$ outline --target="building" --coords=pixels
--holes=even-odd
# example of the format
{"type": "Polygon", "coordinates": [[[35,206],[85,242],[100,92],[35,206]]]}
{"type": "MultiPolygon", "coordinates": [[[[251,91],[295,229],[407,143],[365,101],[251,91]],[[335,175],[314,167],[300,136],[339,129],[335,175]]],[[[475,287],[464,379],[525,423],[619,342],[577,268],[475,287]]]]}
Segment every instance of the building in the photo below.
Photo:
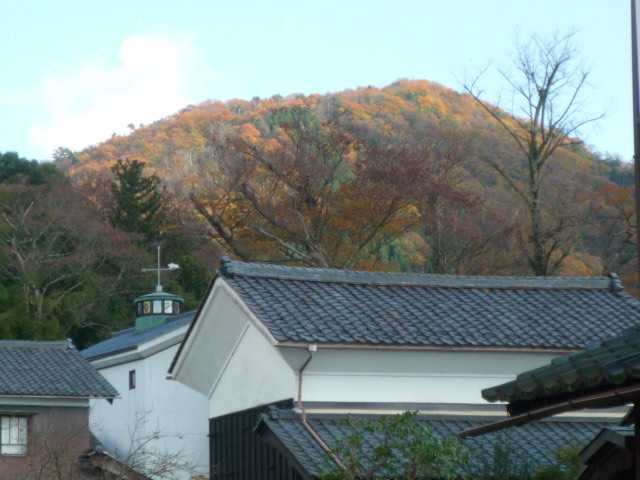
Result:
{"type": "MultiPolygon", "coordinates": [[[[389,415],[392,410],[347,415],[343,413],[308,413],[306,422],[310,428],[306,427],[299,413],[291,409],[272,409],[261,412],[256,421],[255,434],[263,444],[273,446],[275,451],[282,454],[287,470],[281,478],[300,479],[317,479],[325,472],[336,468],[335,462],[331,461],[323,444],[334,449],[338,440],[353,434],[355,423],[379,418],[380,414],[389,415]]],[[[470,461],[460,472],[462,478],[476,478],[486,471],[496,473],[492,468],[497,447],[511,452],[511,460],[517,470],[528,464],[534,466],[549,465],[555,462],[554,454],[558,449],[576,445],[585,445],[602,429],[617,428],[616,417],[576,415],[569,417],[562,417],[535,422],[523,426],[463,440],[471,453],[470,461]]],[[[417,422],[430,429],[441,439],[455,437],[461,431],[486,425],[501,417],[494,411],[461,414],[443,409],[440,413],[432,412],[420,413],[416,418],[417,422]]],[[[242,467],[232,455],[225,454],[221,448],[215,447],[214,454],[227,459],[229,466],[224,472],[239,471],[242,467]]],[[[360,450],[365,452],[377,444],[376,434],[366,433],[362,436],[363,444],[360,450]]],[[[269,459],[263,465],[263,471],[249,478],[264,478],[275,479],[281,477],[268,474],[269,459]]],[[[243,447],[242,443],[237,441],[231,445],[240,452],[243,447]]],[[[490,476],[494,478],[506,478],[494,474],[490,476]]],[[[212,478],[224,478],[215,474],[212,478]]],[[[211,433],[216,436],[217,429],[211,433]]]]}
{"type": "Polygon", "coordinates": [[[111,404],[92,402],[91,417],[92,430],[100,442],[111,454],[124,463],[137,465],[143,471],[153,471],[153,462],[165,455],[178,457],[180,465],[176,468],[179,478],[189,479],[195,474],[206,474],[208,470],[208,429],[206,424],[207,412],[207,400],[205,396],[185,386],[167,379],[167,370],[186,332],[195,312],[182,313],[184,298],[164,292],[160,288],[155,292],[135,299],[136,318],[134,327],[113,333],[110,338],[80,352],[120,393],[120,397],[111,404]]]}
{"type": "MultiPolygon", "coordinates": [[[[519,372],[544,365],[557,355],[573,352],[637,323],[640,303],[624,292],[617,277],[593,278],[470,277],[376,273],[252,264],[224,260],[170,368],[173,379],[207,396],[210,437],[211,478],[293,479],[318,477],[323,467],[308,458],[323,459],[341,434],[338,420],[345,415],[377,415],[412,410],[420,412],[422,422],[444,421],[441,431],[461,429],[461,423],[485,423],[504,417],[503,407],[486,404],[479,394],[483,388],[514,379],[519,372]]],[[[583,441],[620,413],[613,412],[571,421],[578,440],[583,441]]],[[[552,438],[553,422],[539,423],[540,437],[552,438]]]]}
{"type": "Polygon", "coordinates": [[[77,458],[92,450],[90,442],[89,415],[90,402],[106,404],[118,396],[117,392],[77,351],[70,342],[5,341],[0,341],[0,363],[3,373],[0,377],[0,472],[5,475],[28,475],[38,471],[46,474],[50,458],[56,456],[59,468],[69,473],[69,478],[84,478],[75,470],[77,458]]]}

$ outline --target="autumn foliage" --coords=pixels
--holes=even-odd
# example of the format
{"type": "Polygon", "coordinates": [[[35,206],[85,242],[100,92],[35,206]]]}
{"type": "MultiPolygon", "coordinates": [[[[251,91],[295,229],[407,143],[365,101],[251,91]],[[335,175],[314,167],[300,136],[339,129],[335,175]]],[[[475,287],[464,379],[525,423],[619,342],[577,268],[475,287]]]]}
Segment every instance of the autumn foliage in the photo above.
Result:
{"type": "MultiPolygon", "coordinates": [[[[402,80],[382,89],[369,87],[332,94],[205,102],[81,152],[63,166],[78,185],[88,184],[105,175],[120,159],[145,159],[147,173],[160,176],[171,204],[166,207],[174,229],[205,237],[220,251],[240,259],[326,267],[474,274],[530,274],[525,252],[531,232],[522,207],[504,178],[516,185],[526,183],[517,149],[484,110],[472,98],[431,82],[402,80]],[[493,166],[498,165],[505,175],[499,175],[493,166]]],[[[554,187],[545,196],[550,225],[556,212],[573,240],[558,274],[589,275],[628,268],[634,262],[628,246],[635,242],[635,227],[630,225],[628,191],[629,169],[619,161],[603,159],[577,143],[556,150],[548,161],[548,176],[554,187]],[[631,233],[620,235],[622,226],[631,233]]]]}

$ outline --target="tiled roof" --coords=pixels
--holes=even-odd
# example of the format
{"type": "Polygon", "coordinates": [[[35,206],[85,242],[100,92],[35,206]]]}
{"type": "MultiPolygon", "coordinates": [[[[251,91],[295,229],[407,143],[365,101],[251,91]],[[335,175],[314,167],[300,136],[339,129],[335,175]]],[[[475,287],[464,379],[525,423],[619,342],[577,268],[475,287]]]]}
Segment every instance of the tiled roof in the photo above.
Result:
{"type": "Polygon", "coordinates": [[[118,392],[109,384],[69,342],[0,341],[0,369],[4,372],[0,376],[0,395],[75,397],[99,397],[112,398],[118,396],[118,392]]]}
{"type": "Polygon", "coordinates": [[[639,323],[640,302],[624,292],[617,277],[583,278],[559,277],[480,277],[359,272],[326,269],[276,266],[237,262],[224,259],[218,272],[278,341],[324,343],[543,348],[577,349],[639,323]]]}
{"type": "MultiPolygon", "coordinates": [[[[547,465],[554,462],[553,452],[559,448],[574,445],[586,445],[602,428],[613,425],[610,420],[578,419],[558,419],[533,422],[523,427],[511,428],[498,433],[492,433],[478,437],[463,439],[471,452],[470,464],[463,473],[479,474],[484,465],[482,459],[486,459],[490,462],[493,457],[493,449],[496,441],[507,442],[510,448],[522,458],[526,458],[538,465],[547,465]]],[[[307,472],[316,477],[322,473],[335,468],[335,464],[328,457],[325,451],[301,422],[299,415],[289,410],[274,410],[262,416],[262,424],[275,435],[289,452],[307,472]]],[[[441,438],[449,438],[455,436],[460,431],[492,422],[491,418],[451,416],[423,416],[417,417],[421,423],[428,426],[441,438]]],[[[331,448],[335,448],[337,442],[353,431],[344,416],[315,414],[308,417],[308,422],[326,444],[331,448]]],[[[375,437],[364,437],[365,444],[375,445],[375,437]]],[[[371,416],[351,415],[352,419],[372,418],[371,416]]]]}
{"type": "Polygon", "coordinates": [[[195,315],[195,311],[191,311],[170,318],[164,323],[152,327],[142,332],[136,332],[136,328],[131,328],[117,332],[112,333],[111,337],[80,352],[87,359],[92,360],[101,357],[134,349],[146,342],[177,329],[185,325],[189,324],[195,315]]]}
{"type": "Polygon", "coordinates": [[[588,393],[640,381],[640,326],[630,329],[620,336],[590,345],[583,351],[554,358],[548,365],[519,374],[515,380],[501,385],[483,390],[482,396],[489,401],[506,401],[510,403],[578,392],[588,393]]]}

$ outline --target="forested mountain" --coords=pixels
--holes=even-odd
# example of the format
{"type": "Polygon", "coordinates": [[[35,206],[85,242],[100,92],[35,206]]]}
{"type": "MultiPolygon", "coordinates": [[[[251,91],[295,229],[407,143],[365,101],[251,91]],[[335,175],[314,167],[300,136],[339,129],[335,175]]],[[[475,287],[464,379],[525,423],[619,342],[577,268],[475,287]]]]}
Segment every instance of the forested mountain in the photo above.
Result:
{"type": "MultiPolygon", "coordinates": [[[[131,299],[154,288],[156,278],[140,274],[140,268],[155,266],[156,244],[162,243],[164,263],[177,262],[183,268],[162,280],[172,292],[186,296],[190,308],[196,307],[223,253],[242,260],[339,268],[461,274],[533,275],[528,253],[531,235],[525,205],[515,190],[527,182],[526,162],[510,138],[473,98],[427,81],[399,81],[383,89],[369,87],[332,94],[205,102],[80,152],[61,148],[55,153],[56,166],[27,161],[12,153],[0,155],[0,335],[4,338],[58,338],[70,335],[81,347],[132,322],[131,299]]],[[[558,263],[553,275],[596,275],[619,271],[629,286],[635,271],[635,227],[631,166],[592,153],[576,140],[556,150],[548,164],[542,189],[543,217],[550,264],[558,263]]]]}
{"type": "MultiPolygon", "coordinates": [[[[188,107],[172,116],[78,153],[72,162],[59,162],[80,185],[106,176],[117,159],[134,159],[146,162],[149,171],[159,175],[171,196],[174,216],[185,227],[209,237],[221,250],[241,259],[282,262],[345,268],[402,270],[443,273],[530,274],[525,255],[528,234],[521,201],[492,164],[524,183],[526,163],[509,137],[471,97],[428,81],[399,81],[383,89],[368,87],[334,94],[210,102],[188,107]]],[[[633,254],[630,222],[632,170],[617,160],[604,159],[577,143],[557,150],[549,163],[543,195],[548,230],[558,244],[552,255],[564,257],[558,274],[589,275],[622,270],[633,254]]]]}

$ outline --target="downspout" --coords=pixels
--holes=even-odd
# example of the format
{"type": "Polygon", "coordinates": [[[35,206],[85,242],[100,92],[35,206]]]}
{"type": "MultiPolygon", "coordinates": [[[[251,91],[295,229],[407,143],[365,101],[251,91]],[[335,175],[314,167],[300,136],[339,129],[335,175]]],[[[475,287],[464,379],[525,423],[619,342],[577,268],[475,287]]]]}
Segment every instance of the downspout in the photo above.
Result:
{"type": "Polygon", "coordinates": [[[305,428],[311,435],[342,469],[346,470],[346,467],[339,457],[332,452],[330,448],[313,427],[307,422],[307,412],[303,405],[302,396],[303,372],[313,358],[313,353],[317,351],[317,345],[313,344],[309,344],[307,348],[308,350],[308,356],[298,372],[298,390],[297,407],[301,412],[301,422],[305,428]]]}

